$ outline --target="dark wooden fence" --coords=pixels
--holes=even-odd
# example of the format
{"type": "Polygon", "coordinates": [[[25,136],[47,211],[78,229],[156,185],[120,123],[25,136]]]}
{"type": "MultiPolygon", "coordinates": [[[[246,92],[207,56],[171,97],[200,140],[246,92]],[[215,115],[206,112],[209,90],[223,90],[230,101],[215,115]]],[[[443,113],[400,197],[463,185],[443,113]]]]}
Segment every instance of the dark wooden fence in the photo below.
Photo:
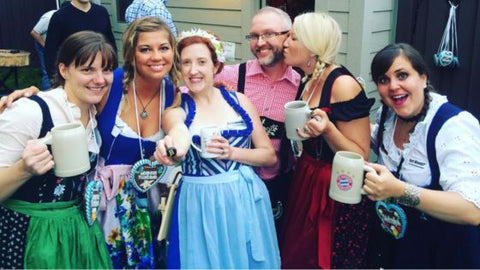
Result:
{"type": "Polygon", "coordinates": [[[30,61],[31,66],[39,67],[37,54],[33,45],[33,39],[29,33],[43,13],[56,8],[56,0],[0,0],[0,49],[18,49],[31,52],[30,61]]]}

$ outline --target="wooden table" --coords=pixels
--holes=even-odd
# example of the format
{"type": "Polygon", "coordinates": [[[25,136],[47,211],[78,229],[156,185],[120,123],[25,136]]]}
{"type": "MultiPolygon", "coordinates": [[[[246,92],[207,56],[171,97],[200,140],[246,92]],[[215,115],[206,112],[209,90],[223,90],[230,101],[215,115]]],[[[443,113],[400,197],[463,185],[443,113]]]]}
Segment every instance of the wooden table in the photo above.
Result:
{"type": "Polygon", "coordinates": [[[0,90],[8,91],[9,92],[13,90],[6,85],[6,81],[13,73],[15,84],[15,89],[19,88],[18,87],[18,70],[17,72],[18,67],[24,67],[29,65],[29,60],[30,52],[20,50],[16,50],[12,49],[13,50],[0,49],[0,67],[9,68],[5,74],[0,74],[0,90]]]}

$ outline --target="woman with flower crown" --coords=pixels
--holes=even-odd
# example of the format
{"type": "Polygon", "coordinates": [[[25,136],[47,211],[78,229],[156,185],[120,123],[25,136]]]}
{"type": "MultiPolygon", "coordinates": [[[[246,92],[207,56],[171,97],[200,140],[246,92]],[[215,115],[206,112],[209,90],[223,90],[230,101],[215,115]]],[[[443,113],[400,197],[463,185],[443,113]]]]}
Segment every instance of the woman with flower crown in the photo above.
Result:
{"type": "Polygon", "coordinates": [[[168,268],[280,268],[280,260],[272,212],[268,192],[263,182],[255,173],[251,166],[268,166],[275,163],[276,155],[254,107],[243,94],[214,87],[213,76],[223,68],[223,50],[220,42],[215,36],[203,30],[192,30],[181,34],[177,48],[180,57],[180,69],[184,82],[189,89],[188,94],[181,94],[177,104],[165,111],[163,118],[163,126],[167,135],[159,141],[154,157],[163,164],[171,165],[183,159],[182,168],[184,175],[175,202],[171,226],[168,259],[168,268]],[[199,142],[199,133],[205,126],[216,126],[221,130],[220,135],[213,137],[206,150],[215,158],[204,158],[205,154],[196,149],[199,142]]]}

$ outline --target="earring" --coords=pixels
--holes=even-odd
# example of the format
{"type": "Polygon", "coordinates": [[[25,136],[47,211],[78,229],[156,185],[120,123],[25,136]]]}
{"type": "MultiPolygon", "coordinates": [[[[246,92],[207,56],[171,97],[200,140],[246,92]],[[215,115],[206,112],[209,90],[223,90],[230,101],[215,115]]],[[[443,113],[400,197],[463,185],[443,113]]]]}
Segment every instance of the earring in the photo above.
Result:
{"type": "Polygon", "coordinates": [[[310,58],[307,62],[307,67],[311,67],[311,60],[310,58]]]}

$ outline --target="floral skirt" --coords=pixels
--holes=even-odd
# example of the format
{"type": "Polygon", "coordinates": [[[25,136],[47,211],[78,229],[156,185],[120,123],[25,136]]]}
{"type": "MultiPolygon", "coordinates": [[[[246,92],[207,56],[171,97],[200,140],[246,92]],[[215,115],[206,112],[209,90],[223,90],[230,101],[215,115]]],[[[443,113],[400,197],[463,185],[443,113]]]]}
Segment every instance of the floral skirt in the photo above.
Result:
{"type": "Polygon", "coordinates": [[[119,269],[126,268],[130,269],[135,268],[157,268],[155,250],[151,225],[151,220],[148,208],[148,200],[147,193],[143,194],[135,190],[129,181],[131,165],[110,165],[103,168],[99,172],[101,177],[105,176],[104,186],[106,197],[102,200],[106,202],[99,213],[99,219],[101,223],[107,245],[114,268],[119,269]],[[106,189],[105,185],[111,182],[111,187],[106,189]]]}

